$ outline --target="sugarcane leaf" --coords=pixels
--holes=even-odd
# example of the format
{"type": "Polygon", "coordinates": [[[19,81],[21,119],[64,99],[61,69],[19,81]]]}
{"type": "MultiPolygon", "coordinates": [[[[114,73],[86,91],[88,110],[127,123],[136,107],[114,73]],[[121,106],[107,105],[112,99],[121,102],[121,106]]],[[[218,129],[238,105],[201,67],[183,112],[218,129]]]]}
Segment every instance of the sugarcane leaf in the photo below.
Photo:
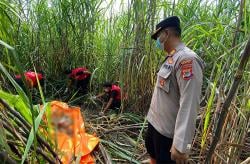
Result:
{"type": "MultiPolygon", "coordinates": [[[[29,135],[25,149],[24,153],[22,157],[22,161],[21,163],[23,164],[24,163],[26,158],[27,158],[28,153],[31,147],[34,140],[34,134],[36,134],[38,130],[38,128],[41,122],[43,116],[46,110],[50,110],[50,103],[45,103],[43,107],[42,108],[42,109],[39,114],[35,120],[35,124],[32,128],[29,135]]],[[[38,106],[37,107],[38,109],[38,106]]]]}
{"type": "Polygon", "coordinates": [[[0,125],[0,135],[1,133],[0,138],[0,145],[4,147],[5,151],[9,153],[8,154],[12,157],[10,158],[15,158],[13,159],[18,160],[18,157],[12,152],[10,147],[9,146],[7,142],[7,140],[3,125],[2,124],[1,122],[0,125]]]}
{"type": "Polygon", "coordinates": [[[28,106],[24,103],[22,98],[18,95],[14,95],[3,91],[4,90],[0,90],[0,98],[1,98],[7,102],[10,106],[15,108],[26,120],[28,122],[31,124],[32,124],[32,118],[30,110],[30,108],[28,108],[28,106]]]}

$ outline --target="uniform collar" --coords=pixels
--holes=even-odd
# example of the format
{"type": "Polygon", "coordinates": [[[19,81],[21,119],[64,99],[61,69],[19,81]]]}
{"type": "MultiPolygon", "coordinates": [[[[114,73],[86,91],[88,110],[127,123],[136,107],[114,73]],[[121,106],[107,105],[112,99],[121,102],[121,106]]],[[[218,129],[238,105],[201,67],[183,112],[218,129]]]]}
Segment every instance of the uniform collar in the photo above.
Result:
{"type": "Polygon", "coordinates": [[[181,50],[185,47],[185,44],[181,42],[180,42],[175,49],[176,49],[176,53],[177,52],[181,50]]]}
{"type": "Polygon", "coordinates": [[[176,48],[171,51],[169,55],[168,53],[166,57],[170,57],[175,55],[178,51],[182,50],[185,46],[185,44],[181,42],[176,46],[176,48]]]}

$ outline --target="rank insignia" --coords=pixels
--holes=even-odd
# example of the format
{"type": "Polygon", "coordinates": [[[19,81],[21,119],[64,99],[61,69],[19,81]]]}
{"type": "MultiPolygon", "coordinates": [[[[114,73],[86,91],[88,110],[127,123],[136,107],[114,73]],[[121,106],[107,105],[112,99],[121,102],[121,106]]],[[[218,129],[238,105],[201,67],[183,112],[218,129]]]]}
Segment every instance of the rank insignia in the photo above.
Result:
{"type": "Polygon", "coordinates": [[[173,57],[168,57],[167,62],[170,64],[174,63],[173,62],[173,57]]]}
{"type": "Polygon", "coordinates": [[[176,53],[176,49],[173,49],[170,53],[170,55],[174,55],[172,54],[176,53]]]}
{"type": "Polygon", "coordinates": [[[163,79],[161,80],[160,81],[160,85],[163,86],[164,86],[165,82],[165,80],[163,79]]]}

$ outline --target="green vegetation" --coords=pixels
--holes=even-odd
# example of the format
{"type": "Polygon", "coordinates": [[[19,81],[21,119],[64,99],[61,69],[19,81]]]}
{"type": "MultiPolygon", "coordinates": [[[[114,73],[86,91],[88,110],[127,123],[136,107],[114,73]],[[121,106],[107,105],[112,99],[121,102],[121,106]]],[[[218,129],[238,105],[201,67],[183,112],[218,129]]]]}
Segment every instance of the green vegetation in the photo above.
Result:
{"type": "MultiPolygon", "coordinates": [[[[172,15],[178,15],[181,19],[183,32],[182,37],[187,46],[193,49],[206,63],[201,107],[195,139],[193,146],[192,161],[196,162],[204,159],[212,140],[222,105],[231,86],[240,60],[240,56],[246,45],[250,32],[250,1],[244,0],[132,0],[109,1],[95,0],[0,0],[0,7],[0,97],[8,104],[0,108],[0,131],[4,135],[0,137],[0,150],[7,152],[12,159],[21,162],[24,152],[30,162],[55,160],[55,155],[47,147],[45,155],[39,152],[44,143],[40,139],[51,142],[42,136],[36,137],[31,129],[31,125],[37,130],[43,113],[36,111],[32,104],[32,93],[25,94],[10,76],[26,70],[44,71],[46,77],[45,86],[42,93],[40,88],[36,95],[45,105],[47,101],[58,99],[65,101],[75,102],[80,98],[73,94],[69,96],[63,94],[66,87],[66,76],[63,74],[64,70],[80,66],[88,66],[93,73],[89,95],[82,96],[80,102],[91,103],[87,97],[95,94],[101,89],[100,84],[105,80],[119,81],[123,91],[128,92],[128,100],[123,103],[124,114],[115,118],[108,118],[111,122],[101,117],[99,122],[93,122],[89,121],[91,125],[97,125],[90,128],[102,136],[99,126],[106,126],[102,129],[109,129],[118,124],[122,126],[132,123],[131,128],[124,126],[132,131],[124,137],[133,142],[126,144],[119,142],[119,130],[115,133],[117,137],[115,141],[113,134],[103,136],[103,143],[105,149],[114,161],[130,161],[137,163],[146,158],[143,147],[143,142],[141,135],[144,129],[143,118],[148,109],[155,81],[157,71],[165,56],[155,46],[155,42],[150,39],[150,35],[154,30],[156,23],[163,18],[172,15]],[[13,129],[18,128],[18,121],[8,109],[8,105],[22,116],[30,127],[26,127],[25,135],[19,136],[17,147],[19,154],[15,154],[9,146],[15,138],[9,138],[12,133],[5,128],[12,125],[13,129]],[[6,92],[16,94],[20,97],[8,95],[6,92]],[[29,136],[35,140],[32,146],[32,139],[28,140],[29,136]],[[25,151],[31,146],[30,152],[25,151]],[[116,119],[115,124],[111,120],[116,119]],[[131,130],[132,126],[135,130],[131,130]]],[[[249,108],[250,100],[250,64],[243,73],[243,79],[231,104],[222,131],[221,139],[212,159],[217,163],[230,163],[239,162],[242,148],[249,128],[250,116],[249,108]]],[[[100,157],[99,162],[108,158],[100,157]]]]}

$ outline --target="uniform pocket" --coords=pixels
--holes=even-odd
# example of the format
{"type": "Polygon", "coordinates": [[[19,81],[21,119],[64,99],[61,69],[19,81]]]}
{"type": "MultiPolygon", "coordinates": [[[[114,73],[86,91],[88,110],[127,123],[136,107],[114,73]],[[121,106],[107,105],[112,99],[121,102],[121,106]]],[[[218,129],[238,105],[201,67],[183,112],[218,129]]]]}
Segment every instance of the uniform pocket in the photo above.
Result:
{"type": "Polygon", "coordinates": [[[169,93],[170,81],[169,76],[170,78],[171,70],[165,69],[161,69],[158,73],[157,86],[162,89],[166,92],[169,93]]]}

